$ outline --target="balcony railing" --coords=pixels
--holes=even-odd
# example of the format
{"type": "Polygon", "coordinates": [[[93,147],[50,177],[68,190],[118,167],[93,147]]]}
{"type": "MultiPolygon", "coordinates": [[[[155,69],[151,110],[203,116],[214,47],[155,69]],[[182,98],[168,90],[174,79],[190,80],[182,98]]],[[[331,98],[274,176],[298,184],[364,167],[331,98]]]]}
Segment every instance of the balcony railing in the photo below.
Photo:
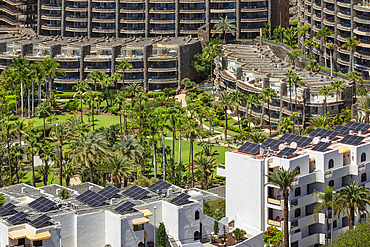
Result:
{"type": "Polygon", "coordinates": [[[280,227],[281,227],[281,222],[280,221],[272,220],[268,219],[268,224],[273,226],[280,227]]]}
{"type": "Polygon", "coordinates": [[[273,198],[269,198],[267,199],[268,203],[279,206],[281,206],[281,201],[273,198]]]}

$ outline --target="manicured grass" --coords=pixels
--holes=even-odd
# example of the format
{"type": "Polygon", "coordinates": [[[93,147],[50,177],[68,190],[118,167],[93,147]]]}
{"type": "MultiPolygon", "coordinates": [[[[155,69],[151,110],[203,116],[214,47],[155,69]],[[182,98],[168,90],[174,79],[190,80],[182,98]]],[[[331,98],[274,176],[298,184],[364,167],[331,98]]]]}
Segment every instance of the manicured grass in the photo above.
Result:
{"type": "MultiPolygon", "coordinates": [[[[56,174],[50,173],[48,176],[48,185],[51,184],[59,184],[59,178],[58,174],[56,174]],[[54,177],[54,179],[52,178],[54,177]],[[53,182],[52,180],[53,179],[53,182]]],[[[29,171],[26,176],[22,179],[21,178],[21,182],[30,182],[31,186],[32,184],[32,171],[29,171]]],[[[44,184],[43,182],[38,182],[40,183],[36,183],[36,187],[40,187],[45,185],[44,184]]],[[[65,180],[63,180],[63,186],[66,186],[65,180]]],[[[37,175],[37,172],[35,172],[35,175],[37,175]]]]}

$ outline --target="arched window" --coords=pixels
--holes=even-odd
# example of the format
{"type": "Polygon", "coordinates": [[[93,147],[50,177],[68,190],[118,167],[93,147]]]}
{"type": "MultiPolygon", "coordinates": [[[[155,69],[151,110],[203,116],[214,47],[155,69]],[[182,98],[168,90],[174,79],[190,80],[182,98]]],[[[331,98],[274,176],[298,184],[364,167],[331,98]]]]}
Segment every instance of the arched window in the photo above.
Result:
{"type": "Polygon", "coordinates": [[[142,242],[141,241],[138,245],[138,247],[145,247],[144,243],[142,242]]]}
{"type": "Polygon", "coordinates": [[[334,187],[334,181],[332,180],[330,180],[328,185],[331,187],[334,187]]]}
{"type": "Polygon", "coordinates": [[[299,175],[300,173],[300,166],[297,166],[297,169],[299,175]]]}
{"type": "Polygon", "coordinates": [[[200,233],[197,231],[194,233],[194,241],[202,239],[201,238],[200,233]]]}
{"type": "Polygon", "coordinates": [[[299,187],[295,189],[295,197],[300,196],[301,195],[301,191],[300,187],[299,187]]]}
{"type": "Polygon", "coordinates": [[[299,208],[295,210],[295,216],[296,218],[301,216],[301,212],[300,208],[299,208]]]}
{"type": "Polygon", "coordinates": [[[331,159],[329,161],[329,169],[334,167],[334,161],[335,160],[331,159]]]}
{"type": "Polygon", "coordinates": [[[199,220],[200,214],[199,216],[199,211],[196,211],[195,214],[195,220],[199,220]]]}
{"type": "Polygon", "coordinates": [[[361,156],[361,162],[367,161],[366,160],[366,153],[362,153],[361,156]]]}
{"type": "Polygon", "coordinates": [[[361,182],[363,182],[367,181],[367,177],[366,173],[363,173],[361,176],[361,182]]]}

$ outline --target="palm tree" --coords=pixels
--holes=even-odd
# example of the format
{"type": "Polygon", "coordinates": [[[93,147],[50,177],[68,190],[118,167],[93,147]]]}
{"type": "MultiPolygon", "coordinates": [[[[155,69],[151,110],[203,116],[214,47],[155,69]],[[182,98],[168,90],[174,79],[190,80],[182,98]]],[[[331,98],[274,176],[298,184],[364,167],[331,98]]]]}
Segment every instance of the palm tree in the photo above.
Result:
{"type": "MultiPolygon", "coordinates": [[[[11,149],[16,133],[16,131],[14,127],[14,123],[10,122],[5,122],[0,125],[1,129],[0,133],[1,135],[1,140],[6,143],[6,152],[9,154],[10,154],[11,149]]],[[[7,154],[8,162],[8,167],[10,175],[10,184],[13,185],[13,180],[11,156],[7,154]]]]}
{"type": "Polygon", "coordinates": [[[142,87],[141,88],[140,84],[136,83],[130,83],[129,85],[125,87],[126,91],[126,92],[129,96],[129,98],[133,99],[135,96],[141,92],[143,92],[142,87]]]}
{"type": "Polygon", "coordinates": [[[13,163],[15,164],[16,180],[17,184],[21,183],[20,182],[19,175],[18,173],[19,169],[18,164],[20,164],[23,162],[23,158],[25,153],[25,151],[21,145],[20,143],[16,143],[11,147],[9,155],[13,158],[15,162],[13,163]]]}
{"type": "Polygon", "coordinates": [[[121,71],[122,73],[122,83],[123,97],[124,95],[124,75],[125,71],[133,68],[133,65],[126,60],[123,60],[119,62],[118,63],[115,67],[116,71],[121,71]]]}
{"type": "Polygon", "coordinates": [[[195,162],[197,165],[199,170],[202,172],[203,176],[204,189],[206,190],[208,189],[209,181],[209,177],[217,168],[216,158],[211,156],[207,156],[201,153],[198,157],[195,162]]]}
{"type": "Polygon", "coordinates": [[[62,170],[63,178],[64,176],[66,182],[66,186],[69,186],[70,184],[70,180],[73,178],[79,173],[80,169],[72,164],[70,161],[66,161],[68,162],[63,165],[63,172],[62,170]]]}
{"type": "Polygon", "coordinates": [[[186,127],[185,137],[190,141],[189,160],[189,166],[191,163],[191,167],[192,171],[191,170],[192,178],[192,187],[194,187],[194,170],[193,159],[194,149],[193,144],[195,139],[199,136],[199,132],[200,132],[198,123],[194,120],[190,118],[189,117],[185,123],[186,127]]]}
{"type": "Polygon", "coordinates": [[[314,42],[312,40],[312,38],[310,39],[305,40],[304,45],[305,46],[309,46],[310,48],[309,47],[310,51],[310,57],[312,57],[312,47],[314,46],[314,42]]]}
{"type": "Polygon", "coordinates": [[[16,73],[17,79],[20,83],[21,87],[21,117],[23,117],[23,79],[22,81],[23,77],[21,75],[22,71],[25,71],[29,64],[29,60],[21,56],[16,57],[18,58],[13,58],[12,61],[12,63],[8,66],[12,69],[14,69],[16,73]]]}
{"type": "MultiPolygon", "coordinates": [[[[60,76],[65,76],[66,72],[62,69],[60,69],[60,65],[57,59],[51,58],[52,57],[47,57],[43,60],[42,64],[45,69],[48,76],[49,86],[49,94],[51,99],[52,92],[52,88],[55,77],[60,76]]],[[[48,95],[48,92],[46,92],[46,95],[48,95]]]]}
{"type": "MultiPolygon", "coordinates": [[[[121,188],[121,178],[123,177],[127,178],[131,174],[134,169],[133,162],[129,159],[127,157],[123,156],[120,154],[114,154],[113,156],[106,159],[105,164],[103,167],[104,172],[109,174],[112,176],[113,180],[114,186],[118,188],[121,188]]],[[[125,179],[125,188],[127,185],[127,179],[125,179]]]]}
{"type": "Polygon", "coordinates": [[[114,105],[118,106],[119,108],[120,124],[120,131],[121,137],[123,136],[122,131],[122,118],[121,109],[125,106],[123,105],[128,104],[123,96],[119,94],[118,93],[114,101],[114,105]]]}
{"type": "Polygon", "coordinates": [[[173,138],[172,136],[173,141],[172,150],[172,155],[173,161],[175,158],[175,149],[176,133],[176,129],[178,125],[178,122],[179,116],[176,111],[176,113],[169,114],[168,119],[169,123],[167,127],[172,130],[173,138]]]}
{"type": "Polygon", "coordinates": [[[32,176],[32,185],[36,188],[35,175],[34,156],[36,155],[41,147],[41,145],[38,139],[40,136],[40,134],[38,132],[30,130],[27,134],[25,140],[26,138],[27,144],[28,142],[27,149],[28,152],[31,156],[32,176]]]}
{"type": "Polygon", "coordinates": [[[361,77],[359,72],[355,71],[353,71],[347,74],[347,80],[353,84],[352,87],[353,88],[352,93],[355,97],[354,101],[352,101],[352,104],[355,104],[357,101],[357,95],[356,86],[357,82],[361,82],[362,84],[363,80],[362,77],[361,77]]]}
{"type": "Polygon", "coordinates": [[[88,73],[87,78],[88,76],[88,81],[90,81],[94,83],[94,90],[97,91],[97,82],[100,82],[104,80],[104,78],[103,74],[106,74],[101,72],[100,72],[96,70],[95,70],[92,72],[88,73]]]}
{"type": "Polygon", "coordinates": [[[163,179],[165,182],[166,172],[165,162],[166,160],[165,146],[164,137],[164,128],[167,127],[167,121],[169,117],[169,114],[168,114],[166,109],[158,108],[156,109],[160,109],[156,112],[157,125],[158,124],[161,134],[162,155],[163,169],[163,179]]]}
{"type": "Polygon", "coordinates": [[[239,128],[240,138],[242,138],[242,133],[241,129],[240,116],[239,106],[241,106],[245,101],[246,97],[243,93],[238,90],[236,91],[234,91],[231,96],[231,100],[233,103],[233,107],[234,109],[237,113],[238,118],[238,122],[239,128]]]}
{"type": "MultiPolygon", "coordinates": [[[[298,28],[298,32],[299,38],[298,40],[300,40],[300,38],[303,34],[303,41],[307,40],[306,39],[306,33],[311,29],[311,25],[303,25],[299,24],[298,28]]],[[[302,47],[302,54],[304,54],[304,44],[302,47]]]]}
{"type": "Polygon", "coordinates": [[[344,91],[346,87],[343,85],[343,81],[342,81],[336,80],[338,81],[332,81],[331,84],[332,92],[335,92],[336,94],[336,104],[338,108],[337,113],[337,115],[340,114],[340,108],[338,104],[339,97],[340,93],[344,91]]]}
{"type": "MultiPolygon", "coordinates": [[[[319,201],[322,201],[316,205],[314,209],[314,216],[315,220],[316,220],[318,213],[323,209],[325,209],[326,227],[325,242],[325,246],[328,246],[328,239],[329,233],[328,235],[329,225],[329,217],[328,210],[332,208],[333,194],[334,187],[327,186],[326,188],[325,186],[325,192],[317,191],[315,191],[312,195],[318,194],[319,201]]],[[[333,213],[332,215],[332,220],[333,218],[333,213]]]]}
{"type": "Polygon", "coordinates": [[[286,53],[291,61],[292,61],[294,67],[295,65],[295,61],[297,57],[301,54],[300,51],[295,51],[292,53],[288,52],[286,53]]]}
{"type": "Polygon", "coordinates": [[[141,129],[141,120],[142,116],[141,113],[143,100],[144,102],[147,98],[147,96],[142,92],[140,92],[136,95],[135,100],[138,101],[139,101],[139,132],[141,129]]]}
{"type": "Polygon", "coordinates": [[[295,93],[295,110],[297,113],[297,104],[298,106],[297,97],[297,88],[299,88],[303,86],[304,86],[304,82],[302,80],[298,75],[294,75],[292,79],[292,84],[294,85],[295,93]]]}
{"type": "Polygon", "coordinates": [[[122,75],[116,72],[111,76],[113,83],[114,81],[115,87],[116,91],[117,89],[117,82],[122,79],[122,75]]]}
{"type": "Polygon", "coordinates": [[[325,49],[325,67],[327,67],[326,45],[325,47],[324,44],[326,43],[327,36],[328,37],[333,34],[334,34],[334,31],[328,29],[328,27],[324,27],[318,31],[316,35],[317,40],[318,39],[321,39],[321,43],[320,47],[323,47],[324,45],[325,49]]]}
{"type": "MultiPolygon", "coordinates": [[[[31,68],[30,66],[32,77],[32,83],[36,83],[36,84],[38,87],[38,105],[41,105],[42,85],[45,81],[47,76],[47,73],[42,63],[37,63],[35,64],[31,64],[31,68]]],[[[34,117],[34,108],[32,111],[34,117]]],[[[34,103],[32,103],[32,106],[34,106],[34,103]]],[[[33,96],[33,93],[32,94],[33,96]]]]}
{"type": "Polygon", "coordinates": [[[318,128],[327,128],[328,122],[328,117],[324,115],[324,117],[321,113],[320,115],[312,116],[310,119],[309,123],[310,125],[315,127],[318,128]]]}
{"type": "Polygon", "coordinates": [[[21,117],[24,117],[24,88],[27,87],[28,81],[29,83],[30,74],[28,70],[29,69],[24,69],[16,73],[17,81],[19,81],[21,86],[21,96],[20,94],[21,102],[21,117]]]}
{"type": "Polygon", "coordinates": [[[338,191],[335,199],[334,206],[334,211],[340,213],[344,213],[349,219],[349,229],[353,229],[354,225],[355,213],[357,214],[359,210],[364,210],[368,213],[367,208],[370,204],[370,198],[369,200],[370,192],[369,188],[365,188],[364,186],[358,186],[359,182],[354,181],[350,181],[344,188],[338,191]]]}
{"type": "Polygon", "coordinates": [[[177,121],[176,125],[179,132],[179,144],[178,161],[179,165],[181,162],[181,141],[182,133],[185,132],[186,128],[184,123],[186,122],[182,119],[184,118],[178,118],[177,121]]]}
{"type": "MultiPolygon", "coordinates": [[[[270,88],[264,88],[262,93],[264,99],[266,103],[268,108],[269,124],[269,129],[270,135],[271,137],[271,125],[270,116],[271,118],[270,109],[270,103],[272,103],[272,98],[277,96],[276,91],[274,89],[270,88]]],[[[262,120],[263,122],[263,119],[262,120]]]]}
{"type": "Polygon", "coordinates": [[[214,25],[214,29],[215,31],[213,35],[213,36],[217,33],[219,33],[219,37],[221,37],[221,33],[222,34],[224,38],[224,42],[226,45],[226,35],[227,33],[231,33],[234,37],[236,30],[236,26],[232,23],[231,19],[230,21],[226,15],[225,18],[220,17],[220,20],[214,25]]]}
{"type": "MultiPolygon", "coordinates": [[[[56,161],[55,151],[54,150],[54,146],[49,142],[44,142],[42,145],[40,151],[39,149],[39,153],[40,157],[44,164],[44,168],[43,171],[44,177],[43,181],[45,186],[47,185],[48,181],[48,174],[50,173],[49,169],[52,162],[56,161]]],[[[42,102],[46,104],[48,103],[44,102],[42,102]]],[[[40,166],[36,167],[39,168],[40,166]]]]}
{"type": "Polygon", "coordinates": [[[295,75],[296,77],[296,73],[293,72],[293,70],[288,70],[284,75],[288,77],[287,84],[288,82],[290,97],[290,111],[293,111],[292,102],[292,93],[293,79],[295,75]]]}
{"type": "Polygon", "coordinates": [[[295,167],[293,171],[291,171],[288,169],[286,170],[283,168],[277,170],[276,173],[269,171],[267,177],[269,182],[266,184],[271,184],[275,185],[279,187],[279,191],[283,191],[284,205],[284,238],[284,242],[283,240],[284,247],[289,247],[289,219],[288,210],[289,195],[292,188],[292,183],[294,180],[299,174],[299,168],[295,167]]]}
{"type": "Polygon", "coordinates": [[[48,117],[51,113],[52,108],[51,107],[47,102],[42,102],[36,109],[36,115],[40,117],[42,116],[43,118],[44,135],[44,138],[46,138],[46,131],[45,116],[48,115],[48,117]]]}
{"type": "Polygon", "coordinates": [[[17,91],[18,77],[17,72],[13,71],[12,71],[9,78],[11,81],[14,87],[14,91],[15,103],[15,115],[18,116],[17,99],[17,91]]]}
{"type": "Polygon", "coordinates": [[[211,42],[208,42],[202,51],[203,56],[205,56],[207,62],[209,59],[210,65],[210,75],[212,83],[212,92],[213,100],[215,100],[214,88],[213,69],[214,58],[218,55],[219,55],[221,51],[219,47],[219,44],[211,42]]]}
{"type": "Polygon", "coordinates": [[[370,109],[370,97],[368,96],[361,98],[360,99],[357,103],[359,111],[360,109],[365,115],[365,123],[369,123],[370,109]]]}
{"type": "Polygon", "coordinates": [[[332,94],[332,91],[330,86],[322,86],[320,90],[319,88],[319,95],[323,95],[324,97],[324,114],[326,117],[327,113],[327,97],[332,94]]]}
{"type": "Polygon", "coordinates": [[[94,183],[93,178],[93,165],[98,164],[101,160],[110,155],[111,151],[107,147],[109,143],[108,142],[103,134],[99,132],[92,130],[87,135],[80,138],[77,145],[72,148],[71,153],[73,157],[72,160],[72,164],[76,165],[79,164],[83,164],[87,167],[89,167],[90,178],[90,182],[94,183]]]}
{"type": "Polygon", "coordinates": [[[333,49],[336,45],[333,43],[326,43],[326,47],[329,49],[330,55],[330,62],[331,76],[333,76],[333,62],[332,57],[333,49]]]}
{"type": "Polygon", "coordinates": [[[247,100],[249,103],[247,107],[248,110],[248,108],[250,109],[249,112],[248,130],[248,135],[249,135],[251,131],[251,127],[252,113],[253,107],[257,107],[259,104],[261,100],[260,98],[256,96],[257,95],[252,93],[247,96],[247,100]]]}
{"type": "Polygon", "coordinates": [[[67,141],[69,139],[70,131],[70,129],[66,123],[62,123],[62,124],[55,125],[52,131],[51,135],[52,135],[54,139],[56,139],[57,144],[59,151],[59,163],[60,161],[59,170],[60,185],[62,186],[63,168],[63,146],[66,140],[67,141]]]}
{"type": "Polygon", "coordinates": [[[341,48],[345,48],[350,51],[350,65],[349,72],[353,72],[355,71],[354,66],[354,52],[355,48],[359,45],[360,42],[358,41],[356,36],[351,37],[347,37],[347,42],[341,46],[343,47],[341,48]]]}
{"type": "Polygon", "coordinates": [[[148,125],[148,130],[149,134],[152,139],[152,146],[153,158],[154,174],[155,179],[157,176],[157,171],[156,158],[156,154],[155,145],[156,141],[155,139],[158,133],[159,129],[159,127],[156,120],[154,120],[154,119],[150,121],[148,125]]]}
{"type": "Polygon", "coordinates": [[[231,109],[232,104],[231,97],[231,93],[228,91],[222,91],[219,95],[219,99],[218,101],[214,101],[213,103],[216,108],[219,108],[223,110],[225,119],[225,130],[224,128],[225,141],[227,141],[227,127],[228,123],[227,118],[227,110],[231,109]]]}
{"type": "Polygon", "coordinates": [[[79,93],[80,95],[80,96],[81,118],[82,124],[83,122],[83,94],[88,91],[90,90],[90,88],[87,82],[83,80],[78,80],[76,85],[73,86],[73,90],[75,90],[78,92],[75,94],[79,93]]]}

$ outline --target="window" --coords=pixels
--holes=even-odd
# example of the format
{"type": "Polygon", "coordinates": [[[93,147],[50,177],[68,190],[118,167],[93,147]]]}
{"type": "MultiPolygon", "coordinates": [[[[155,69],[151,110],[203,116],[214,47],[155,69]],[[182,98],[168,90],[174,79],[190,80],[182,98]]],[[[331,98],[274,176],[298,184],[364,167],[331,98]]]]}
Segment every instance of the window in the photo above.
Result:
{"type": "Polygon", "coordinates": [[[295,189],[295,197],[300,196],[301,195],[301,191],[300,187],[299,187],[295,189]]]}
{"type": "Polygon", "coordinates": [[[367,177],[366,173],[363,173],[361,176],[361,182],[366,182],[367,181],[367,177]]]}
{"type": "Polygon", "coordinates": [[[334,181],[332,180],[330,180],[328,185],[331,187],[334,187],[334,181]]]}
{"type": "Polygon", "coordinates": [[[334,110],[336,108],[333,106],[331,106],[331,110],[334,110]]]}
{"type": "Polygon", "coordinates": [[[361,156],[361,162],[367,161],[366,160],[366,153],[362,153],[361,156]]]}
{"type": "Polygon", "coordinates": [[[202,239],[201,238],[200,233],[197,231],[194,233],[194,241],[202,239]]]}
{"type": "Polygon", "coordinates": [[[22,239],[18,239],[18,245],[25,245],[25,238],[20,238],[22,239]]]}
{"type": "Polygon", "coordinates": [[[295,216],[296,218],[300,216],[301,216],[301,212],[300,208],[299,208],[295,210],[295,216]]]}
{"type": "Polygon", "coordinates": [[[42,240],[38,240],[40,241],[33,241],[33,246],[42,246],[43,244],[42,240]]]}
{"type": "Polygon", "coordinates": [[[333,229],[337,227],[337,220],[334,220],[333,223],[333,229]]]}
{"type": "Polygon", "coordinates": [[[141,225],[134,225],[134,231],[140,231],[144,230],[144,224],[139,224],[141,225]]]}
{"type": "Polygon", "coordinates": [[[199,211],[196,211],[195,214],[195,220],[199,220],[200,215],[199,217],[199,211]]]}
{"type": "Polygon", "coordinates": [[[298,165],[297,168],[298,174],[300,174],[300,167],[298,165]]]}
{"type": "Polygon", "coordinates": [[[329,169],[334,167],[334,161],[335,160],[331,159],[329,161],[329,169]]]}

